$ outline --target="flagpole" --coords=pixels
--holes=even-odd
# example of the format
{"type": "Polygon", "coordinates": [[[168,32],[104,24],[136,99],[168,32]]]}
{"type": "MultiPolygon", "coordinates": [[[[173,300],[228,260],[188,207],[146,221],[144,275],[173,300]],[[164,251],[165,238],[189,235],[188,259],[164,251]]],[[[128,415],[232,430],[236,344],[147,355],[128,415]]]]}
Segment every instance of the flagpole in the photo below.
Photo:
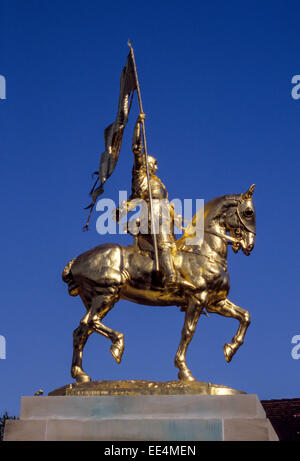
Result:
{"type": "MultiPolygon", "coordinates": [[[[156,234],[155,232],[153,207],[152,194],[150,180],[150,176],[148,162],[148,153],[147,148],[145,128],[145,123],[143,118],[141,121],[142,125],[142,129],[144,144],[144,152],[145,156],[146,170],[148,186],[148,194],[149,196],[150,210],[151,228],[154,247],[155,267],[156,271],[159,271],[159,266],[158,251],[156,234]]],[[[130,51],[135,75],[137,90],[139,105],[140,109],[140,113],[144,113],[143,110],[141,95],[140,87],[138,79],[137,71],[134,54],[133,48],[129,39],[128,41],[128,46],[130,47],[130,51]]]]}

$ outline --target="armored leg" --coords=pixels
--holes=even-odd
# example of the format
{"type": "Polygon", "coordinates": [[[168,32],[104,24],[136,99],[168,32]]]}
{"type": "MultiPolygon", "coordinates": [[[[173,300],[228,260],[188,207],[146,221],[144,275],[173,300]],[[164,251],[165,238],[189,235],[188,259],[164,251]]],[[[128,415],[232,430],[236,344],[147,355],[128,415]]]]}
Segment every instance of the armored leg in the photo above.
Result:
{"type": "Polygon", "coordinates": [[[176,274],[175,272],[171,254],[169,250],[163,250],[159,252],[159,259],[160,265],[164,275],[164,285],[166,286],[176,284],[176,274]]]}

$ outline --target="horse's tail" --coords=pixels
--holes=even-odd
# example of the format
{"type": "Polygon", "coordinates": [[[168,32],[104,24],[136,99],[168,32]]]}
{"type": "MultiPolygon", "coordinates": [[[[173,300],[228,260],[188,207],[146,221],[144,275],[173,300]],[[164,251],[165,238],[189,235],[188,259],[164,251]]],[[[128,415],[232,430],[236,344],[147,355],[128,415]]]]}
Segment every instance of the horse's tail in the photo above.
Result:
{"type": "Polygon", "coordinates": [[[68,291],[71,296],[77,296],[79,293],[79,288],[78,284],[74,281],[72,272],[71,271],[72,266],[76,258],[75,258],[68,262],[63,271],[62,276],[63,281],[68,284],[68,291]]]}

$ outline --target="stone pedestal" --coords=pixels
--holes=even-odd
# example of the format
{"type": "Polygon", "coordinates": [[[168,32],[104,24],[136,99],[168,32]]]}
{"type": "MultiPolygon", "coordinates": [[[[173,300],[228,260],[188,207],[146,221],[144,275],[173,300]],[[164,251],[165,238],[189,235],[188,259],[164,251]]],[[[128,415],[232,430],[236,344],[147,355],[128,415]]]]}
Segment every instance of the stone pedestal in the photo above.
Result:
{"type": "Polygon", "coordinates": [[[273,441],[278,439],[257,396],[244,394],[228,395],[184,395],[71,395],[22,397],[21,412],[18,420],[7,420],[5,428],[4,441],[33,441],[65,441],[170,441],[273,441]]]}

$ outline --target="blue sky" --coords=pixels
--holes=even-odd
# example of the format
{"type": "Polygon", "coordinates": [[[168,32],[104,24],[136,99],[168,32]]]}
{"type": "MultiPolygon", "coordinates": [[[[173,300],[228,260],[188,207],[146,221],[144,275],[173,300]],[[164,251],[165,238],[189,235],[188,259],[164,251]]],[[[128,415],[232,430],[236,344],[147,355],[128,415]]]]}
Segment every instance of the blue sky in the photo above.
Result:
{"type": "MultiPolygon", "coordinates": [[[[41,387],[46,393],[71,381],[72,333],[85,313],[80,299],[68,297],[66,285],[61,281],[61,271],[68,260],[101,243],[112,241],[129,244],[130,236],[99,236],[96,231],[97,212],[93,216],[89,233],[82,233],[92,180],[90,173],[97,169],[103,146],[103,129],[113,121],[116,114],[120,74],[128,53],[127,38],[134,46],[142,91],[149,152],[158,158],[160,176],[168,188],[170,198],[202,198],[206,201],[228,193],[240,193],[256,182],[255,201],[257,217],[256,246],[250,257],[229,253],[231,284],[230,299],[250,312],[252,319],[245,343],[229,365],[225,361],[221,347],[236,333],[237,321],[221,317],[201,318],[186,357],[197,380],[223,384],[255,394],[262,399],[299,397],[300,360],[291,359],[292,337],[300,334],[299,287],[299,141],[300,101],[291,97],[291,78],[300,72],[299,3],[279,1],[148,1],[29,1],[0,0],[0,74],[6,77],[8,99],[0,100],[1,212],[1,285],[0,334],[6,338],[7,358],[0,361],[0,410],[18,415],[21,395],[31,395],[41,387]]],[[[177,371],[173,364],[184,316],[177,307],[159,308],[140,306],[121,300],[106,318],[106,325],[125,333],[125,351],[121,365],[116,365],[109,352],[110,343],[103,337],[92,334],[85,349],[84,366],[93,379],[144,379],[165,381],[176,379],[177,371]]],[[[117,200],[119,190],[130,190],[132,161],[131,136],[138,109],[135,101],[125,135],[119,162],[105,189],[105,196],[117,200]]]]}

